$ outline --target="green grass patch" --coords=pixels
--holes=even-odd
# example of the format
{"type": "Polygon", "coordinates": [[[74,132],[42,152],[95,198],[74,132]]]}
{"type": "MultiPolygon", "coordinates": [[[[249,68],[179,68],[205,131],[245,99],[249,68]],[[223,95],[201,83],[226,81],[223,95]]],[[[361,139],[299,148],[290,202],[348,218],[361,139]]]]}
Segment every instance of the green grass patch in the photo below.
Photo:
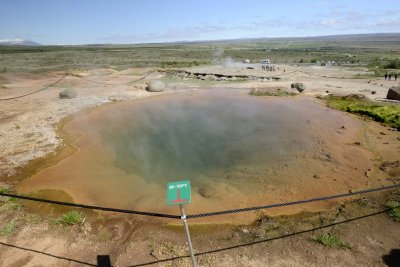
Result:
{"type": "MultiPolygon", "coordinates": [[[[0,193],[9,193],[9,189],[4,187],[0,187],[0,193]]],[[[14,197],[12,197],[8,198],[8,201],[11,202],[15,203],[19,200],[18,199],[14,197]]]]}
{"type": "Polygon", "coordinates": [[[400,69],[400,60],[399,58],[395,58],[397,59],[390,60],[389,63],[384,66],[384,68],[389,69],[400,69]]]}
{"type": "Polygon", "coordinates": [[[39,216],[35,214],[26,214],[24,219],[29,223],[32,224],[38,224],[41,220],[40,216],[39,216]]]}
{"type": "Polygon", "coordinates": [[[396,201],[389,201],[386,203],[386,207],[390,208],[389,213],[389,214],[395,221],[400,222],[400,203],[396,201]]]}
{"type": "Polygon", "coordinates": [[[329,247],[344,248],[346,248],[351,249],[351,245],[348,243],[341,241],[338,237],[333,234],[329,233],[325,233],[320,235],[311,237],[312,240],[329,247]]]}
{"type": "Polygon", "coordinates": [[[249,93],[249,95],[258,96],[276,96],[280,97],[295,96],[298,94],[293,92],[288,92],[284,90],[270,90],[256,89],[252,89],[249,93]]]}
{"type": "Polygon", "coordinates": [[[400,130],[400,106],[392,104],[386,104],[373,102],[362,97],[352,97],[348,96],[344,97],[336,96],[329,96],[327,99],[327,103],[329,107],[341,110],[346,112],[358,114],[367,116],[371,118],[376,121],[384,123],[399,130],[400,130]]]}
{"type": "Polygon", "coordinates": [[[375,78],[380,76],[378,72],[375,72],[371,73],[367,73],[359,74],[361,73],[353,75],[353,78],[356,79],[362,79],[375,78]]]}
{"type": "MultiPolygon", "coordinates": [[[[2,210],[19,210],[22,206],[18,201],[18,199],[13,197],[9,197],[11,198],[7,198],[7,201],[3,201],[4,205],[2,205],[2,210]]],[[[0,193],[9,193],[9,189],[4,187],[0,187],[0,193]]]]}
{"type": "Polygon", "coordinates": [[[12,211],[20,210],[22,208],[22,204],[18,202],[16,202],[10,201],[12,202],[8,202],[1,206],[1,210],[12,211]]]}
{"type": "Polygon", "coordinates": [[[0,193],[8,193],[9,192],[8,188],[2,187],[0,187],[0,193]]]}
{"type": "Polygon", "coordinates": [[[164,61],[160,64],[162,68],[180,67],[186,67],[199,66],[209,64],[209,62],[207,61],[199,61],[193,60],[195,61],[164,61]]]}
{"type": "Polygon", "coordinates": [[[13,234],[15,232],[16,228],[16,224],[14,220],[12,220],[12,221],[4,225],[0,230],[0,236],[9,236],[13,234]]]}
{"type": "Polygon", "coordinates": [[[58,222],[64,225],[72,225],[83,224],[85,218],[82,212],[75,211],[71,211],[61,215],[61,216],[58,220],[58,222]]]}

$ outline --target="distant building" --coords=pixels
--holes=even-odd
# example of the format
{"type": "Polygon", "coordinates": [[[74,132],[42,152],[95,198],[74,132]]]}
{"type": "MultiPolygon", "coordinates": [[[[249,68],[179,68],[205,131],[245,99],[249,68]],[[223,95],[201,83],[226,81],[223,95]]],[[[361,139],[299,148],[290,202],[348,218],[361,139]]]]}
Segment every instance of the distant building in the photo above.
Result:
{"type": "Polygon", "coordinates": [[[264,59],[266,60],[261,60],[261,64],[263,65],[268,64],[270,64],[270,60],[268,59],[264,59]]]}
{"type": "Polygon", "coordinates": [[[266,60],[261,60],[261,64],[262,70],[271,71],[275,71],[275,65],[272,65],[269,59],[264,59],[266,60]]]}

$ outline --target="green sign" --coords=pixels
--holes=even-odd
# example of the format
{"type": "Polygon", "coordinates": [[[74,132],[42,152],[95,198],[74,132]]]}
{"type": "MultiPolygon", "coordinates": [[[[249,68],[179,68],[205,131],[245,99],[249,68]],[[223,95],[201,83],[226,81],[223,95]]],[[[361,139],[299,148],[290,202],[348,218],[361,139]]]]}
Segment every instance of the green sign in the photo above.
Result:
{"type": "Polygon", "coordinates": [[[167,205],[187,204],[191,202],[191,195],[190,182],[189,180],[185,180],[183,181],[171,182],[167,184],[167,205]]]}

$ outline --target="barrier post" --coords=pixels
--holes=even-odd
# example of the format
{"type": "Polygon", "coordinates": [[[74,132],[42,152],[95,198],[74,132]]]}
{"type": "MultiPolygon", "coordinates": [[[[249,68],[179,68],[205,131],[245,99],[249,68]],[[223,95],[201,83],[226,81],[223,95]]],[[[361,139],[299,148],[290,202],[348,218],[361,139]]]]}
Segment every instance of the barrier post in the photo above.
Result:
{"type": "Polygon", "coordinates": [[[196,267],[196,260],[194,254],[194,252],[191,240],[189,229],[187,221],[186,216],[184,209],[184,206],[181,204],[180,203],[181,218],[183,222],[184,226],[185,233],[188,241],[189,248],[192,264],[192,266],[196,267]]]}
{"type": "Polygon", "coordinates": [[[185,180],[183,181],[171,182],[167,184],[167,205],[171,206],[172,205],[179,205],[181,214],[181,218],[183,222],[185,233],[188,241],[189,249],[192,265],[193,267],[197,267],[192,244],[186,215],[184,209],[184,204],[189,204],[191,201],[191,195],[190,180],[185,180]]]}

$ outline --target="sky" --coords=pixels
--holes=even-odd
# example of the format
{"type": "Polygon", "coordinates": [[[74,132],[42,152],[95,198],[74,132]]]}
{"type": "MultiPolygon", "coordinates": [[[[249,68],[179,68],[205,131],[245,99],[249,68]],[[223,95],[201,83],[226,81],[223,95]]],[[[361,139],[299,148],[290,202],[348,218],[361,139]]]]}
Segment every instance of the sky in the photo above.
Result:
{"type": "Polygon", "coordinates": [[[280,0],[276,1],[256,0],[203,0],[199,1],[163,0],[0,0],[0,40],[17,38],[34,41],[45,45],[112,43],[120,44],[228,39],[270,37],[295,37],[366,33],[400,33],[400,0],[317,0],[295,1],[280,0]]]}

